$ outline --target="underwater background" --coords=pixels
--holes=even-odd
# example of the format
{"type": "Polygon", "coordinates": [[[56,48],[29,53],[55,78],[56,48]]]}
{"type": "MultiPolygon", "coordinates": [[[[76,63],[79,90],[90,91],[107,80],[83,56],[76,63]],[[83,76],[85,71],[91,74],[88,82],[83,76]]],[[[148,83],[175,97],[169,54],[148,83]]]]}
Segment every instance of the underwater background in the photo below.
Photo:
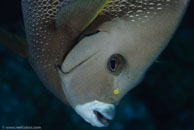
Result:
{"type": "MultiPolygon", "coordinates": [[[[117,109],[115,120],[111,123],[109,127],[100,129],[121,130],[194,130],[194,1],[191,1],[189,8],[180,26],[168,46],[159,58],[157,62],[153,64],[147,73],[142,83],[127,94],[123,99],[117,109]]],[[[85,129],[93,130],[100,128],[93,127],[76,114],[73,109],[67,106],[60,101],[50,92],[43,85],[27,61],[8,49],[0,43],[0,129],[4,126],[40,126],[44,130],[69,130],[73,129],[78,130],[85,129]]],[[[18,35],[25,37],[22,19],[20,0],[0,0],[0,27],[18,35]]]]}

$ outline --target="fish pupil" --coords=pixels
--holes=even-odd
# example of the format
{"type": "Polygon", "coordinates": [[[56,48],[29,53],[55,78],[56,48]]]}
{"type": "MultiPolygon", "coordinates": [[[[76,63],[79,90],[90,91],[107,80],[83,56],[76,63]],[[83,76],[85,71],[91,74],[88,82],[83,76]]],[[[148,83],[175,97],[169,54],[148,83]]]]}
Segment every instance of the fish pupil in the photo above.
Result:
{"type": "Polygon", "coordinates": [[[111,70],[114,71],[116,70],[116,60],[117,59],[113,58],[111,60],[110,66],[111,64],[111,70]]]}

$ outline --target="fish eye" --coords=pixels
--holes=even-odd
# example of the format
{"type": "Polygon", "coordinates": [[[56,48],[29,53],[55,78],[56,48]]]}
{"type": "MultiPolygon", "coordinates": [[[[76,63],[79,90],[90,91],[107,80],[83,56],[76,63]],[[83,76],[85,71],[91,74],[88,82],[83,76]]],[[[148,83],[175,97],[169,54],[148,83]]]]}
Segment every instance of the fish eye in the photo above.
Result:
{"type": "Polygon", "coordinates": [[[107,66],[109,71],[115,75],[119,75],[122,71],[125,63],[125,61],[123,57],[124,56],[122,56],[119,54],[113,54],[108,60],[107,66]]]}

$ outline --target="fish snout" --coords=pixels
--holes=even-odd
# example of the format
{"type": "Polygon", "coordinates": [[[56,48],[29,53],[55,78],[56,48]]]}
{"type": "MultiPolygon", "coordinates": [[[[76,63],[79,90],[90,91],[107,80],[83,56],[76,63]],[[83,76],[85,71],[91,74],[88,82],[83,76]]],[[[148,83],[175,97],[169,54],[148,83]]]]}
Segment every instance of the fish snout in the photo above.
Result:
{"type": "Polygon", "coordinates": [[[98,101],[95,100],[95,101],[90,102],[85,104],[79,105],[77,105],[75,109],[78,114],[87,122],[94,126],[101,127],[107,127],[113,119],[115,115],[115,106],[112,104],[110,104],[98,101]]]}

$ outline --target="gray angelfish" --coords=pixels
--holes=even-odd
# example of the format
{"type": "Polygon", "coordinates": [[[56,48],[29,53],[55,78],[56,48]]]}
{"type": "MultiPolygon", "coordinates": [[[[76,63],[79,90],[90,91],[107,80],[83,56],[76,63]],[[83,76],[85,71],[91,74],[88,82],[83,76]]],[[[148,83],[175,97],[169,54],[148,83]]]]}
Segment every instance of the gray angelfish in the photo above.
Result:
{"type": "Polygon", "coordinates": [[[43,83],[60,99],[67,104],[71,105],[79,115],[80,115],[88,122],[94,126],[101,127],[107,126],[113,118],[115,113],[115,107],[126,93],[137,85],[142,79],[146,71],[153,62],[165,47],[178,25],[184,13],[187,6],[188,0],[99,0],[22,0],[22,4],[27,41],[25,45],[25,41],[0,29],[0,42],[4,43],[10,48],[28,59],[36,73],[37,73],[43,83]],[[56,67],[56,65],[61,67],[56,67]]]}

